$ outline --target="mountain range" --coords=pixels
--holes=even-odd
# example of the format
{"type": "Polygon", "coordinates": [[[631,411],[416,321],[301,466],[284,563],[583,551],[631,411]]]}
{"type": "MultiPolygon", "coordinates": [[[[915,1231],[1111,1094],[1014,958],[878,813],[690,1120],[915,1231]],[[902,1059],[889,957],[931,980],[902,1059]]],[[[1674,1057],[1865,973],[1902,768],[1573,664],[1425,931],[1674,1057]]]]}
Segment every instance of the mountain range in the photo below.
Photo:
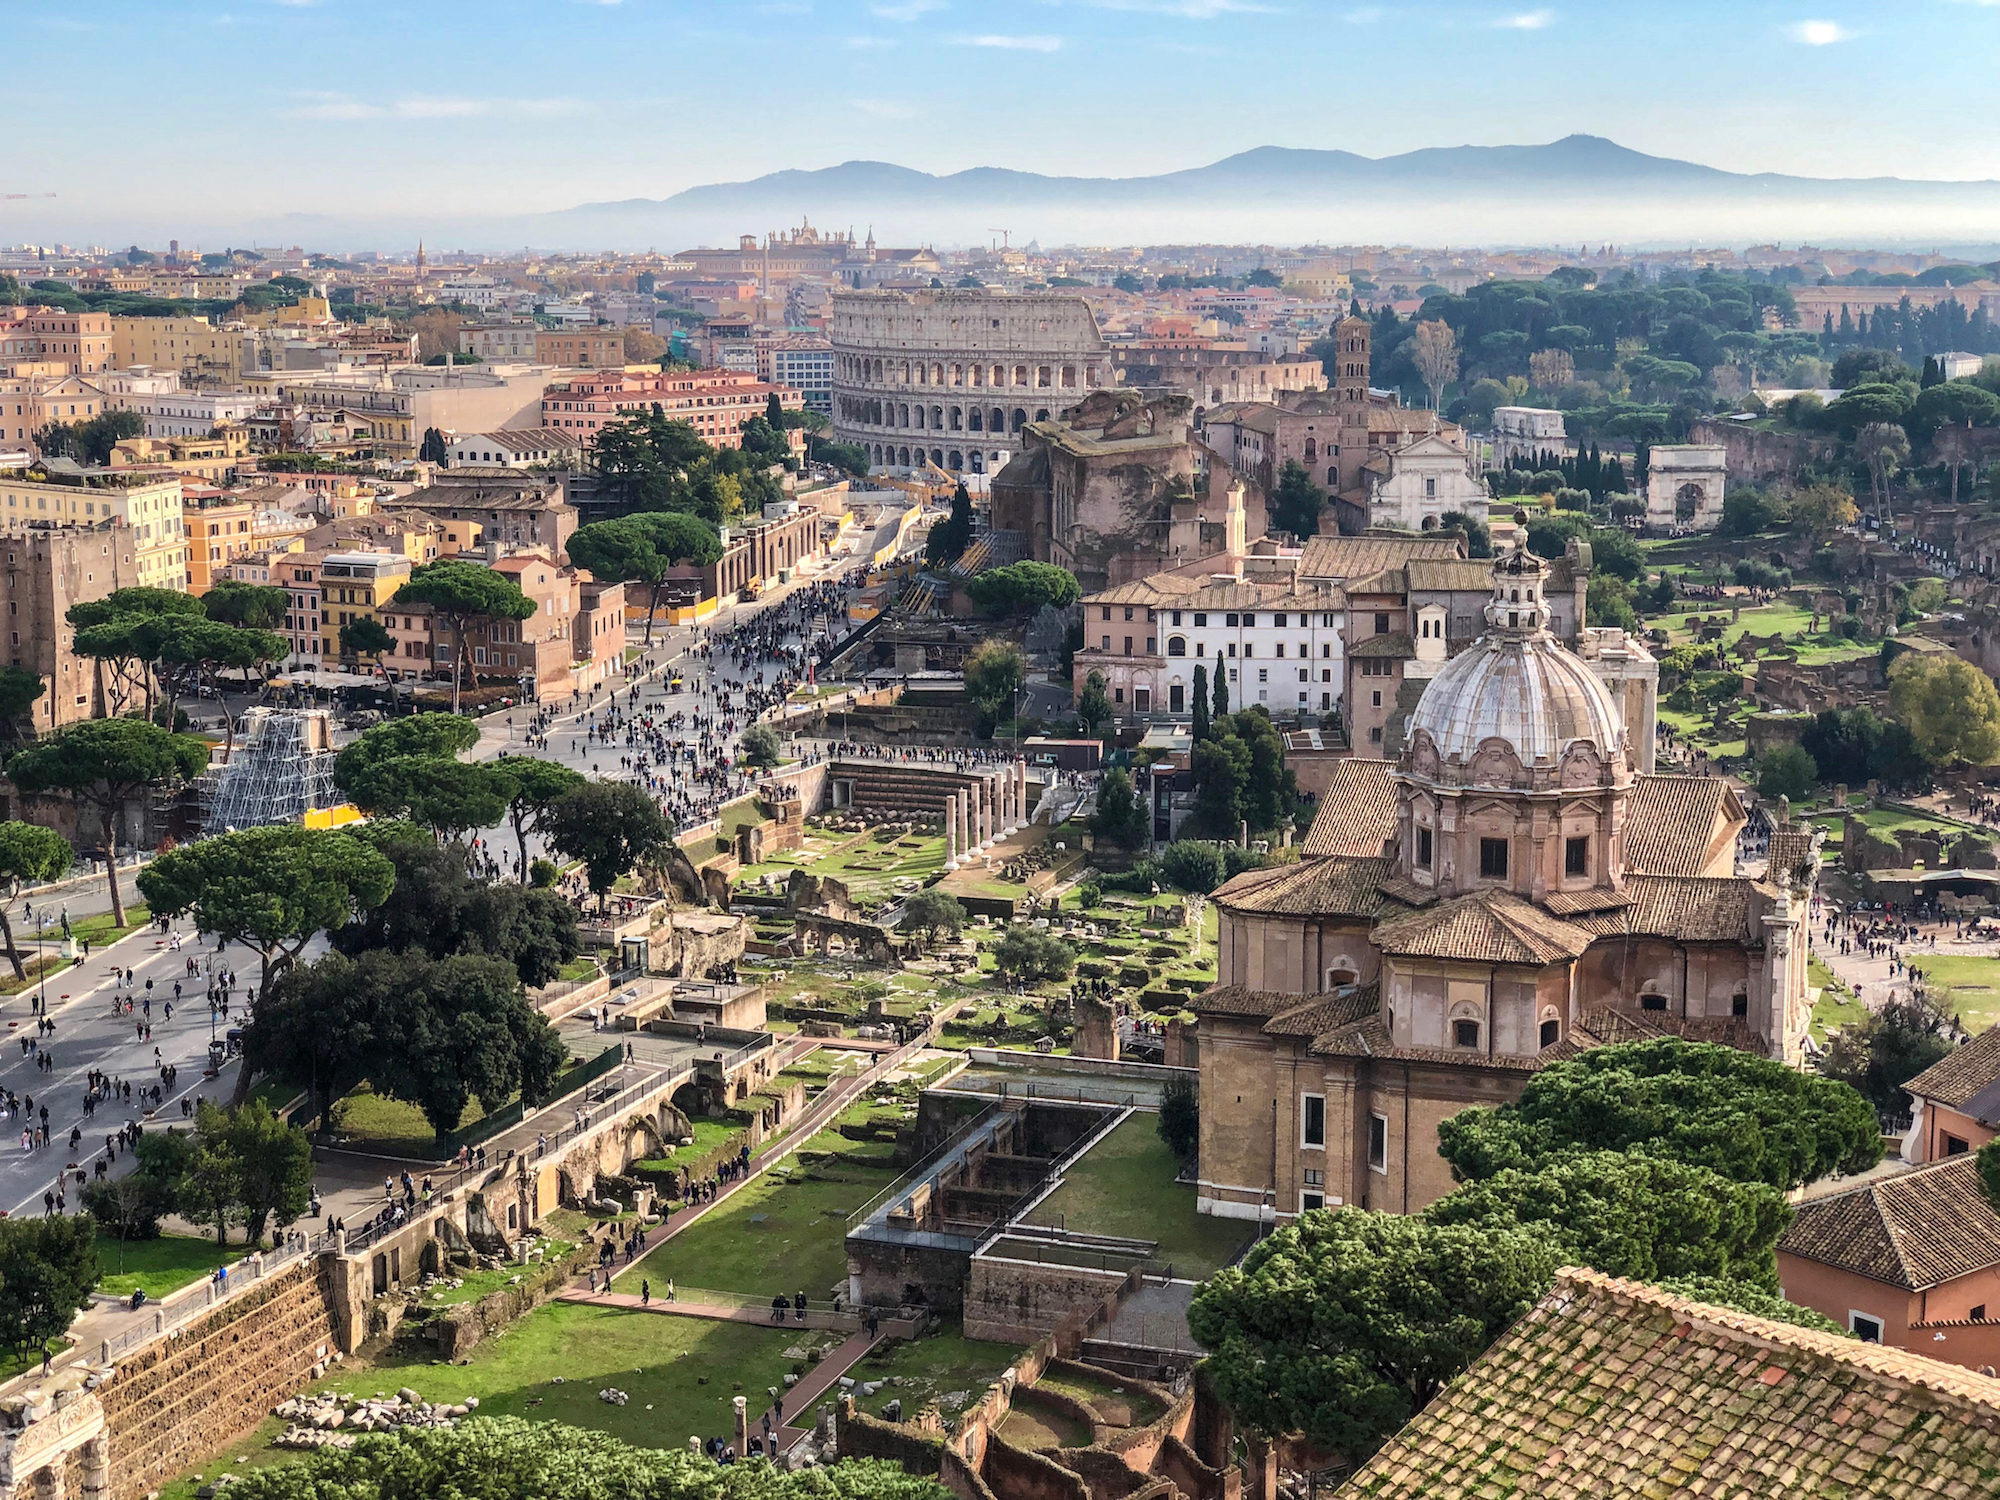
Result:
{"type": "Polygon", "coordinates": [[[872,229],[883,244],[986,242],[994,225],[1010,225],[1015,243],[1244,242],[1566,243],[1577,240],[1678,244],[1813,240],[1982,243],[2000,240],[2000,182],[1940,182],[1891,178],[1829,179],[1738,173],[1635,151],[1598,136],[1573,135],[1545,145],[1431,148],[1376,159],[1345,151],[1259,147],[1203,166],[1156,175],[1116,178],[1057,176],[987,166],[939,176],[884,162],[852,161],[817,170],[784,170],[746,181],[693,187],[666,198],[594,203],[537,218],[527,242],[679,246],[722,242],[808,217],[824,227],[872,229]]]}
{"type": "Polygon", "coordinates": [[[433,247],[493,250],[672,250],[722,244],[809,219],[821,228],[873,232],[882,245],[978,246],[997,238],[993,226],[1008,225],[1014,244],[1321,244],[1718,246],[1766,243],[1935,248],[1982,260],[2000,254],[2000,182],[1744,174],[1636,151],[1604,138],[1579,134],[1541,145],[1434,147],[1376,159],[1341,150],[1258,147],[1202,166],[1147,176],[1083,178],[985,166],[940,176],[877,160],[777,171],[746,181],[695,186],[663,198],[632,198],[536,213],[366,216],[329,209],[253,212],[223,223],[135,222],[129,211],[109,208],[80,217],[69,204],[23,204],[15,233],[50,239],[143,239],[148,231],[232,243],[298,243],[333,249],[404,248],[423,238],[433,247]]]}

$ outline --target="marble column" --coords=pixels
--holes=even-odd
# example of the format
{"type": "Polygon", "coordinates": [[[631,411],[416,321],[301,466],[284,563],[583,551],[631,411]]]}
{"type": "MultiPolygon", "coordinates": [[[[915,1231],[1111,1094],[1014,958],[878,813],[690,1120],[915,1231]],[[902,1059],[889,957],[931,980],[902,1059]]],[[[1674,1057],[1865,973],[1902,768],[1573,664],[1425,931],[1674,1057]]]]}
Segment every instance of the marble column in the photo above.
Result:
{"type": "Polygon", "coordinates": [[[1029,802],[1029,782],[1027,765],[1024,760],[1017,760],[1015,766],[1017,781],[1022,807],[1022,822],[1026,824],[1033,822],[1034,809],[1029,802]]]}
{"type": "Polygon", "coordinates": [[[960,850],[961,862],[969,857],[976,845],[972,833],[972,814],[969,788],[961,788],[955,797],[960,834],[960,850]]]}
{"type": "Polygon", "coordinates": [[[958,851],[956,817],[952,799],[948,799],[943,816],[945,837],[946,869],[953,870],[958,867],[958,851]]]}
{"type": "Polygon", "coordinates": [[[63,1459],[59,1458],[35,1471],[33,1477],[34,1500],[65,1500],[66,1484],[63,1459]]]}
{"type": "Polygon", "coordinates": [[[993,803],[992,778],[983,776],[979,780],[981,827],[981,849],[990,849],[994,841],[993,803]]]}
{"type": "Polygon", "coordinates": [[[80,1450],[81,1468],[81,1500],[110,1500],[110,1463],[108,1439],[102,1435],[87,1441],[80,1450]]]}

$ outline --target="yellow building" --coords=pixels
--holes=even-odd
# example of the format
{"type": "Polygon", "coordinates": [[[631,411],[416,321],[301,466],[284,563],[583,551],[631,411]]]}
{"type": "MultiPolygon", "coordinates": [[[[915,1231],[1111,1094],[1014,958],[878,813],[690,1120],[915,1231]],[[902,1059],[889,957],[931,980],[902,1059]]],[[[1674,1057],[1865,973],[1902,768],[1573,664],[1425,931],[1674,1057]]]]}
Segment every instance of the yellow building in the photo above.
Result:
{"type": "Polygon", "coordinates": [[[304,295],[293,305],[275,308],[262,312],[245,312],[241,320],[249,327],[270,328],[323,326],[334,322],[327,299],[313,295],[304,295]]]}
{"type": "Polygon", "coordinates": [[[232,384],[240,377],[243,340],[241,331],[218,328],[202,317],[112,317],[111,322],[112,365],[122,369],[143,365],[158,370],[178,370],[186,381],[210,379],[232,384]]]}
{"type": "Polygon", "coordinates": [[[83,423],[107,410],[105,394],[96,386],[76,376],[30,366],[11,366],[14,378],[0,378],[0,439],[11,445],[32,445],[35,432],[52,423],[83,423]]]}
{"type": "Polygon", "coordinates": [[[110,518],[131,527],[137,585],[184,591],[187,583],[187,546],[182,515],[182,482],[179,476],[138,475],[127,479],[96,476],[88,483],[43,482],[13,474],[0,474],[0,523],[10,529],[37,523],[94,526],[110,518]]]}
{"type": "Polygon", "coordinates": [[[242,469],[249,466],[247,433],[241,426],[235,426],[208,437],[162,438],[137,437],[120,441],[113,448],[108,462],[112,468],[169,469],[188,478],[218,485],[234,483],[242,469]]]}
{"type": "Polygon", "coordinates": [[[253,552],[266,550],[267,543],[254,534],[255,508],[251,500],[237,495],[225,494],[183,499],[183,518],[187,541],[187,592],[198,596],[206,593],[216,580],[224,576],[228,564],[253,552]]]}
{"type": "Polygon", "coordinates": [[[320,617],[322,636],[321,660],[329,663],[340,659],[340,628],[361,617],[379,619],[381,607],[409,580],[412,564],[402,552],[329,552],[320,563],[320,617]]]}

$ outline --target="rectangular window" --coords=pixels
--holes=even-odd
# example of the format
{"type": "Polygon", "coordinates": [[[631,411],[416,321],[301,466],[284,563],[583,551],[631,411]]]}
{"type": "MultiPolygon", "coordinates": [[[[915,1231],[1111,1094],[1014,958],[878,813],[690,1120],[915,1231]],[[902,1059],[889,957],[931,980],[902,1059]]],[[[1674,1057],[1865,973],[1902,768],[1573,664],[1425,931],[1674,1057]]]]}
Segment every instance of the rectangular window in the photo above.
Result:
{"type": "Polygon", "coordinates": [[[1237,627],[1239,623],[1239,614],[1231,612],[1225,614],[1225,623],[1226,627],[1233,628],[1237,627]]]}
{"type": "Polygon", "coordinates": [[[1388,1118],[1380,1113],[1371,1115],[1369,1123],[1368,1162],[1371,1170],[1386,1173],[1387,1169],[1388,1118]]]}
{"type": "Polygon", "coordinates": [[[1390,633],[1390,615],[1386,613],[1377,613],[1374,618],[1375,622],[1375,635],[1390,633]]]}
{"type": "Polygon", "coordinates": [[[1208,622],[1206,612],[1194,612],[1193,623],[1195,627],[1205,627],[1208,622]]]}
{"type": "Polygon", "coordinates": [[[1949,1157],[1967,1153],[1970,1149],[1969,1144],[1966,1140],[1948,1134],[1943,1137],[1943,1155],[1949,1157]]]}
{"type": "Polygon", "coordinates": [[[1324,1096],[1311,1094],[1302,1095],[1301,1106],[1301,1147],[1323,1149],[1326,1143],[1326,1108],[1324,1096]]]}
{"type": "Polygon", "coordinates": [[[1416,831],[1416,862],[1419,867],[1427,869],[1432,866],[1434,849],[1433,831],[1426,827],[1419,827],[1416,831]]]}
{"type": "Polygon", "coordinates": [[[1258,669],[1258,682],[1263,683],[1268,683],[1268,669],[1258,669]]]}
{"type": "Polygon", "coordinates": [[[1284,612],[1274,613],[1272,623],[1275,628],[1282,628],[1286,625],[1287,617],[1284,612]]]}
{"type": "Polygon", "coordinates": [[[1568,837],[1565,842],[1565,875],[1569,877],[1584,877],[1589,875],[1589,840],[1587,836],[1568,837]]]}
{"type": "Polygon", "coordinates": [[[1857,1339],[1863,1342],[1882,1343],[1884,1326],[1880,1319],[1851,1309],[1850,1314],[1850,1329],[1857,1339]]]}
{"type": "Polygon", "coordinates": [[[1322,1210],[1325,1206],[1325,1197],[1323,1192],[1306,1190],[1300,1193],[1300,1209],[1302,1213],[1322,1210]]]}
{"type": "Polygon", "coordinates": [[[1481,878],[1504,879],[1508,876],[1509,842],[1503,838],[1480,838],[1480,874],[1481,878]]]}

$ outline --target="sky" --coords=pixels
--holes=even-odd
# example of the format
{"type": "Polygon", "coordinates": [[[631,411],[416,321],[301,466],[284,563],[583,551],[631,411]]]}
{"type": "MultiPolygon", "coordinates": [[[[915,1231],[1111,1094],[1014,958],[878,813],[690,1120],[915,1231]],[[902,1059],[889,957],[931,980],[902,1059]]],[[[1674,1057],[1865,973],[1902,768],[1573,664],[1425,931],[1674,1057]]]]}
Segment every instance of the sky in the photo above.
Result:
{"type": "Polygon", "coordinates": [[[246,211],[389,218],[537,212],[866,157],[939,173],[986,164],[1059,174],[1132,176],[1195,166],[1256,145],[1339,148],[1375,156],[1434,145],[1535,143],[1581,131],[1732,171],[2000,180],[2000,129],[1994,129],[2000,0],[1798,0],[1038,0],[134,0],[11,0],[12,38],[28,65],[13,69],[3,193],[58,196],[0,200],[0,243],[185,226],[191,238],[246,211]]]}

